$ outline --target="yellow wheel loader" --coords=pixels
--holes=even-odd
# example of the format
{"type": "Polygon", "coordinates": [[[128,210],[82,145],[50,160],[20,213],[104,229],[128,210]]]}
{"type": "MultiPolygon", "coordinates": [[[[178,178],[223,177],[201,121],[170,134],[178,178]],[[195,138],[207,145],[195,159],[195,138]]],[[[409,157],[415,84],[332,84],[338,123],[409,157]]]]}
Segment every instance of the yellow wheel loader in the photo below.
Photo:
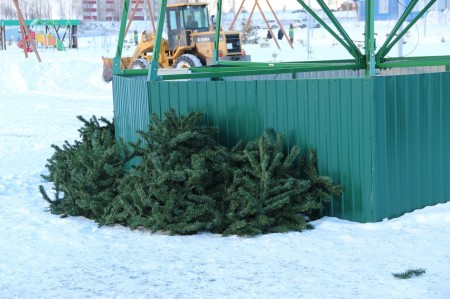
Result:
{"type": "MultiPolygon", "coordinates": [[[[191,68],[211,64],[214,50],[215,31],[214,24],[210,24],[207,7],[207,3],[179,3],[166,6],[166,32],[169,39],[162,39],[158,62],[160,68],[191,68]]],[[[147,68],[152,59],[152,55],[155,42],[155,34],[144,31],[132,57],[123,57],[121,60],[121,69],[142,69],[147,68]]],[[[220,31],[219,39],[218,54],[220,60],[231,60],[235,61],[250,60],[250,56],[246,55],[242,48],[241,36],[239,32],[231,31],[220,31]]],[[[107,82],[111,81],[112,75],[113,59],[102,57],[103,61],[103,79],[107,82]]]]}

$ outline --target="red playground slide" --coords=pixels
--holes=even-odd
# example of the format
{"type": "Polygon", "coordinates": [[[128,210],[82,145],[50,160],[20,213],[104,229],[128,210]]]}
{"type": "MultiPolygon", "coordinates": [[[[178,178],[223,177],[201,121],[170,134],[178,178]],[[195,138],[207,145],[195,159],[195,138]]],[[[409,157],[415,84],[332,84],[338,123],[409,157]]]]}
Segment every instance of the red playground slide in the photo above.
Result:
{"type": "MultiPolygon", "coordinates": [[[[25,37],[25,41],[26,51],[28,52],[32,52],[33,50],[31,46],[31,42],[35,42],[35,33],[34,31],[30,31],[30,36],[26,35],[25,37]]],[[[21,39],[17,44],[19,48],[24,48],[24,45],[21,39]]]]}

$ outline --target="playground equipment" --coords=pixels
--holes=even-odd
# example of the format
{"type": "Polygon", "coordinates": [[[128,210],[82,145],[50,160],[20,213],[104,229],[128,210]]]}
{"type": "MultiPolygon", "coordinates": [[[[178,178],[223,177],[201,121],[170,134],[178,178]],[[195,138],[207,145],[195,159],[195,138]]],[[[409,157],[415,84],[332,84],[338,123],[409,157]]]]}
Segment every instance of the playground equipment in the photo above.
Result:
{"type": "Polygon", "coordinates": [[[37,45],[42,46],[47,48],[50,47],[56,47],[57,45],[57,40],[55,36],[50,33],[47,34],[43,33],[40,33],[36,34],[36,41],[37,45]]]}
{"type": "Polygon", "coordinates": [[[24,46],[27,52],[32,52],[33,50],[31,44],[32,43],[33,43],[37,46],[48,48],[49,47],[58,47],[58,49],[64,49],[60,47],[57,46],[59,45],[57,37],[51,34],[37,33],[34,31],[29,31],[29,35],[25,35],[25,43],[24,43],[20,40],[17,44],[18,47],[24,49],[24,46]]]}
{"type": "MultiPolygon", "coordinates": [[[[263,18],[269,32],[272,37],[276,36],[272,30],[272,28],[269,23],[258,1],[259,0],[254,0],[254,4],[251,11],[249,16],[246,22],[243,30],[243,34],[247,33],[247,29],[249,26],[256,7],[258,7],[259,10],[263,18]]],[[[288,36],[285,31],[282,25],[270,3],[268,0],[266,0],[266,2],[272,13],[278,25],[284,36],[288,36]]],[[[234,18],[231,23],[229,28],[232,29],[240,13],[242,12],[245,1],[246,0],[242,0],[241,4],[234,18]]],[[[280,49],[280,46],[276,38],[272,38],[278,49],[280,49]]],[[[289,44],[292,49],[293,47],[292,43],[289,38],[285,38],[289,44]]]]}
{"type": "Polygon", "coordinates": [[[20,25],[21,31],[22,40],[21,41],[22,48],[24,49],[25,57],[28,58],[28,54],[26,53],[33,51],[35,54],[38,61],[39,62],[41,62],[41,60],[33,40],[33,36],[31,34],[20,9],[18,2],[18,0],[13,0],[17,13],[20,25]]]}
{"type": "MultiPolygon", "coordinates": [[[[156,41],[156,35],[152,33],[143,32],[140,41],[137,46],[132,57],[123,57],[120,64],[121,69],[147,69],[150,61],[153,59],[153,53],[155,48],[159,47],[158,64],[160,68],[192,68],[212,64],[213,59],[214,41],[214,33],[211,28],[215,25],[209,23],[208,9],[206,3],[179,3],[167,6],[167,31],[169,38],[161,40],[158,47],[156,41]]],[[[218,55],[221,60],[238,61],[249,60],[242,48],[242,43],[240,33],[235,31],[219,31],[220,39],[218,45],[218,55]]],[[[113,59],[102,57],[103,61],[103,79],[107,82],[111,81],[112,77],[113,59]]]]}
{"type": "Polygon", "coordinates": [[[27,52],[33,52],[33,49],[32,44],[36,44],[36,35],[34,31],[29,31],[29,33],[24,36],[26,37],[22,40],[19,40],[17,44],[17,46],[27,52]]]}
{"type": "Polygon", "coordinates": [[[31,20],[25,20],[22,26],[19,20],[0,20],[0,32],[4,32],[0,37],[0,50],[6,50],[6,45],[11,45],[10,40],[6,33],[8,27],[13,27],[16,31],[16,27],[23,28],[25,26],[35,33],[36,47],[55,47],[59,50],[62,50],[66,48],[77,48],[78,46],[77,29],[80,22],[79,20],[54,20],[35,19],[31,20]]]}
{"type": "Polygon", "coordinates": [[[20,40],[17,44],[18,47],[23,49],[24,47],[27,52],[33,52],[32,44],[39,47],[43,47],[47,48],[52,47],[56,48],[60,51],[66,50],[62,42],[59,38],[57,34],[45,33],[37,33],[34,31],[29,31],[29,34],[25,35],[24,42],[20,40]]]}

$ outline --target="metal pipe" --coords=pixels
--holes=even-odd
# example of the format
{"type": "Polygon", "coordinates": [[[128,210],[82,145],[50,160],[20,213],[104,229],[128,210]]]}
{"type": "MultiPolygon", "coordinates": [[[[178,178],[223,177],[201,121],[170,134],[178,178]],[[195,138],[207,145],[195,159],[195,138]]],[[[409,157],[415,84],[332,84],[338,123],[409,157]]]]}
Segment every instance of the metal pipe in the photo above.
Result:
{"type": "Polygon", "coordinates": [[[366,0],[366,14],[365,37],[365,48],[366,66],[365,71],[366,75],[371,76],[375,76],[376,74],[375,66],[376,62],[375,57],[375,51],[374,28],[374,0],[366,0]]]}
{"type": "Polygon", "coordinates": [[[217,12],[215,34],[214,48],[213,57],[213,64],[217,64],[218,62],[218,52],[220,35],[221,21],[222,1],[223,0],[218,0],[217,5],[217,12]]]}
{"type": "Polygon", "coordinates": [[[116,54],[114,58],[113,69],[113,74],[118,74],[122,72],[121,67],[121,60],[123,47],[125,27],[126,25],[128,13],[130,0],[124,0],[124,4],[120,26],[119,36],[116,50],[116,54]]]}
{"type": "Polygon", "coordinates": [[[167,0],[161,0],[161,4],[158,22],[155,41],[153,52],[152,60],[150,66],[148,74],[148,80],[151,81],[156,81],[161,79],[157,77],[158,65],[158,60],[160,52],[160,47],[162,38],[162,34],[164,27],[165,15],[167,3],[167,0]]]}

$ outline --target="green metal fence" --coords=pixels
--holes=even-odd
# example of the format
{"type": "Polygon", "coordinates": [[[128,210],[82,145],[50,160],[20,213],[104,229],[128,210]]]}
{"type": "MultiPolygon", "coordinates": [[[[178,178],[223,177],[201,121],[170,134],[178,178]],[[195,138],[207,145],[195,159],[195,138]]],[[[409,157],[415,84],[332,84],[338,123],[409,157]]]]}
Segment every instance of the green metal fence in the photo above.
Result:
{"type": "Polygon", "coordinates": [[[137,130],[146,130],[150,120],[149,115],[154,112],[162,116],[170,107],[182,114],[192,111],[205,112],[205,122],[218,127],[217,139],[223,144],[232,146],[239,140],[247,141],[256,138],[268,127],[284,134],[287,147],[300,146],[304,153],[311,148],[317,149],[320,174],[331,176],[335,182],[342,184],[345,189],[342,197],[334,198],[323,214],[361,222],[370,222],[395,217],[418,208],[450,200],[450,186],[447,182],[450,172],[450,159],[446,159],[446,153],[450,153],[450,119],[446,116],[450,109],[450,72],[428,74],[355,78],[291,80],[225,81],[147,81],[129,77],[113,76],[114,113],[117,138],[134,141],[138,138],[137,130]]]}
{"type": "Polygon", "coordinates": [[[450,152],[450,119],[448,115],[450,111],[450,73],[428,74],[375,78],[374,90],[376,95],[374,109],[375,128],[374,161],[375,173],[373,190],[374,194],[373,210],[375,220],[379,220],[385,217],[394,217],[414,209],[450,200],[450,160],[447,156],[450,152]]]}

